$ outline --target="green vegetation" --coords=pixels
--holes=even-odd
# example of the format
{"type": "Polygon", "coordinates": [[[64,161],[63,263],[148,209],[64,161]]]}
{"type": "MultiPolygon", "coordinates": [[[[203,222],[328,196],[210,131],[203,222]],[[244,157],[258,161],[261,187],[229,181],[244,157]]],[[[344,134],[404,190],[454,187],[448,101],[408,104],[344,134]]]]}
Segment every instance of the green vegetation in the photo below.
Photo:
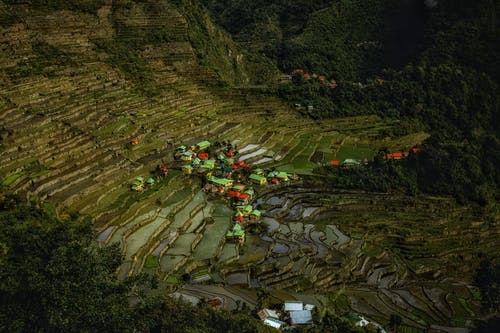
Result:
{"type": "Polygon", "coordinates": [[[487,313],[497,313],[500,309],[500,267],[499,258],[494,258],[492,259],[486,259],[482,261],[476,273],[475,279],[475,283],[479,289],[481,296],[482,309],[487,313]]]}
{"type": "Polygon", "coordinates": [[[156,256],[152,255],[148,255],[146,258],[146,260],[144,266],[146,268],[153,268],[158,267],[158,259],[156,256]]]}
{"type": "Polygon", "coordinates": [[[233,314],[223,311],[217,311],[206,306],[194,307],[186,303],[165,297],[149,296],[149,283],[141,276],[121,282],[114,273],[121,263],[119,247],[115,246],[102,247],[94,243],[91,222],[68,220],[63,222],[51,213],[32,206],[25,206],[15,197],[4,197],[0,203],[0,277],[0,297],[2,304],[0,311],[0,330],[12,332],[40,331],[89,332],[103,331],[110,332],[156,331],[169,332],[271,332],[269,328],[264,327],[259,321],[244,314],[233,314]],[[130,297],[140,301],[134,308],[129,306],[130,297]]]}
{"type": "Polygon", "coordinates": [[[14,24],[19,23],[19,17],[15,14],[13,9],[11,7],[7,6],[2,2],[1,4],[0,2],[0,27],[7,27],[14,24]]]}
{"type": "MultiPolygon", "coordinates": [[[[165,281],[173,289],[187,282],[185,278],[210,261],[214,279],[245,269],[278,292],[309,290],[316,295],[345,285],[345,305],[401,332],[418,332],[432,324],[465,326],[468,320],[480,316],[480,301],[484,312],[498,313],[498,272],[496,236],[500,193],[498,123],[500,105],[498,4],[493,1],[440,0],[437,8],[425,9],[421,0],[285,0],[253,1],[203,0],[213,16],[239,43],[213,23],[199,0],[6,1],[0,1],[0,22],[4,38],[0,60],[2,125],[0,142],[2,153],[2,189],[35,198],[44,211],[5,199],[0,216],[0,299],[0,331],[180,331],[195,332],[228,331],[267,331],[243,313],[234,315],[151,296],[147,278],[126,279],[143,271],[165,281]],[[249,233],[245,246],[224,247],[221,241],[231,214],[211,213],[214,203],[193,193],[199,186],[169,163],[170,151],[178,141],[194,142],[204,136],[237,142],[240,149],[248,146],[248,162],[301,174],[300,189],[293,182],[273,189],[263,187],[260,196],[284,196],[282,204],[260,203],[266,214],[276,214],[276,220],[267,219],[269,229],[277,228],[264,239],[259,232],[249,233]],[[159,160],[173,168],[166,177],[140,194],[129,191],[126,182],[140,174],[145,178],[159,160]],[[121,241],[125,249],[95,245],[90,222],[65,213],[63,223],[55,217],[56,211],[73,209],[92,216],[105,242],[121,241]],[[417,144],[421,150],[399,161],[382,158],[389,152],[407,150],[417,144]],[[334,160],[354,159],[371,162],[347,167],[320,167],[334,160]],[[299,68],[304,71],[277,84],[277,67],[287,73],[299,68]],[[140,135],[140,144],[133,147],[127,142],[140,135]],[[398,304],[399,298],[411,305],[409,310],[398,304]],[[484,206],[465,205],[470,199],[484,206]],[[47,17],[55,22],[41,28],[47,17]],[[287,109],[284,100],[299,112],[287,109]],[[125,281],[116,281],[116,271],[125,281]],[[474,283],[473,291],[463,286],[474,283]]],[[[350,332],[348,325],[325,309],[312,331],[350,332]]]]}
{"type": "Polygon", "coordinates": [[[16,67],[11,68],[7,71],[10,77],[15,78],[20,78],[38,75],[54,76],[58,68],[70,65],[74,65],[74,63],[67,53],[61,50],[57,47],[49,44],[42,40],[32,42],[32,46],[33,56],[27,59],[24,59],[19,62],[16,67]]]}
{"type": "Polygon", "coordinates": [[[3,180],[1,184],[4,186],[8,186],[14,182],[20,177],[24,174],[21,172],[22,173],[18,173],[10,175],[10,176],[3,180]]]}
{"type": "Polygon", "coordinates": [[[22,205],[16,199],[8,197],[1,202],[0,225],[0,246],[2,250],[0,260],[0,297],[2,301],[0,312],[0,330],[12,332],[31,331],[57,331],[74,332],[103,330],[113,332],[126,331],[130,318],[126,299],[135,283],[129,282],[123,283],[116,280],[115,271],[120,262],[120,251],[118,247],[97,247],[93,242],[92,226],[89,221],[85,222],[70,220],[63,222],[49,213],[36,208],[22,205]]]}
{"type": "MultiPolygon", "coordinates": [[[[108,1],[104,0],[31,0],[30,4],[37,7],[44,7],[57,10],[73,10],[91,13],[95,14],[99,8],[101,8],[108,1]]],[[[5,3],[10,4],[15,4],[20,2],[15,0],[4,0],[5,3]]]]}
{"type": "MultiPolygon", "coordinates": [[[[202,65],[212,69],[224,82],[234,85],[242,85],[264,83],[277,76],[278,72],[275,66],[273,66],[267,58],[260,56],[256,53],[250,53],[235,44],[227,33],[217,27],[211,20],[205,8],[200,5],[198,1],[187,0],[174,1],[187,20],[190,28],[188,34],[189,40],[194,49],[199,63],[202,65]]],[[[222,81],[217,86],[223,86],[222,81]]]]}
{"type": "MultiPolygon", "coordinates": [[[[324,81],[297,73],[290,83],[281,85],[278,89],[280,96],[293,104],[310,105],[314,108],[303,112],[316,119],[372,114],[401,120],[403,126],[397,127],[399,136],[423,130],[431,134],[419,163],[402,166],[401,175],[416,174],[419,180],[413,182],[418,190],[427,193],[453,195],[462,201],[471,200],[484,204],[491,203],[500,197],[500,180],[494,166],[499,164],[498,122],[500,73],[499,55],[500,29],[497,17],[500,13],[500,4],[490,1],[474,2],[441,0],[435,8],[425,8],[423,1],[396,2],[391,0],[349,1],[283,1],[253,2],[251,6],[239,1],[206,0],[205,3],[219,23],[241,40],[270,57],[287,73],[295,69],[326,76],[324,81]],[[337,80],[338,87],[329,86],[330,79],[337,80]]],[[[388,168],[392,170],[381,177],[388,178],[393,177],[393,168],[381,167],[364,173],[384,174],[388,168]]],[[[401,180],[401,187],[407,187],[404,177],[393,182],[395,186],[401,180]]],[[[365,180],[353,179],[352,183],[364,184],[365,180]]]]}

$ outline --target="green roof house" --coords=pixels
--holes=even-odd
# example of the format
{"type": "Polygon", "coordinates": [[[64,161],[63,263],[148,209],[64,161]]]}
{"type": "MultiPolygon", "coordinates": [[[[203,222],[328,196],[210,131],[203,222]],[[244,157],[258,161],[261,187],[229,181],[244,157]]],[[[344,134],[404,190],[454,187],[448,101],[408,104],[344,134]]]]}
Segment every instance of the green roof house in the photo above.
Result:
{"type": "Polygon", "coordinates": [[[253,170],[253,173],[258,175],[262,175],[263,173],[263,169],[259,168],[257,168],[253,170]]]}
{"type": "Polygon", "coordinates": [[[252,216],[257,217],[257,218],[261,216],[262,213],[258,210],[257,209],[253,209],[251,213],[252,216]]]}
{"type": "Polygon", "coordinates": [[[266,184],[267,182],[267,181],[266,177],[259,175],[255,174],[251,174],[249,177],[250,181],[257,184],[262,185],[266,184]]]}
{"type": "Polygon", "coordinates": [[[233,228],[227,231],[226,236],[227,239],[230,240],[235,240],[244,241],[245,233],[245,232],[239,224],[235,224],[233,228]]]}
{"type": "Polygon", "coordinates": [[[249,189],[247,190],[242,193],[247,194],[250,196],[251,199],[253,197],[255,193],[253,189],[249,189]]]}
{"type": "Polygon", "coordinates": [[[213,176],[209,178],[208,181],[216,185],[227,187],[232,185],[233,184],[233,180],[224,178],[220,178],[214,177],[213,176]]]}
{"type": "Polygon", "coordinates": [[[232,188],[236,191],[240,192],[244,190],[246,186],[243,184],[236,184],[238,185],[234,185],[232,188]]]}
{"type": "Polygon", "coordinates": [[[191,161],[193,156],[193,153],[189,151],[185,151],[187,152],[182,153],[181,158],[181,160],[186,161],[191,161]]]}
{"type": "Polygon", "coordinates": [[[182,170],[184,174],[192,174],[193,167],[190,165],[184,165],[183,167],[182,165],[182,170]]]}
{"type": "Polygon", "coordinates": [[[201,150],[205,150],[209,148],[211,145],[211,143],[210,142],[205,140],[206,141],[202,141],[196,144],[197,149],[201,150]]]}
{"type": "Polygon", "coordinates": [[[236,210],[239,212],[243,213],[244,215],[248,215],[252,212],[253,208],[251,205],[245,205],[241,206],[236,206],[236,210]]]}

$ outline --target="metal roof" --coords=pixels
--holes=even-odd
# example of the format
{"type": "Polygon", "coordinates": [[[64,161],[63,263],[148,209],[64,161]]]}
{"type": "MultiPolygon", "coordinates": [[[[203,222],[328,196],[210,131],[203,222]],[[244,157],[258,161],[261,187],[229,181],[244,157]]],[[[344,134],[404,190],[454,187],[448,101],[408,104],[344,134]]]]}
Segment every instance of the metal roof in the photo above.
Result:
{"type": "Polygon", "coordinates": [[[312,315],[310,310],[302,310],[300,311],[290,311],[290,320],[292,325],[297,324],[306,324],[312,321],[312,315]]]}
{"type": "Polygon", "coordinates": [[[303,302],[301,301],[285,301],[285,311],[302,311],[303,309],[303,302]]]}
{"type": "Polygon", "coordinates": [[[274,328],[280,329],[281,327],[285,325],[285,323],[281,321],[274,318],[267,318],[262,322],[266,325],[270,326],[274,328]]]}

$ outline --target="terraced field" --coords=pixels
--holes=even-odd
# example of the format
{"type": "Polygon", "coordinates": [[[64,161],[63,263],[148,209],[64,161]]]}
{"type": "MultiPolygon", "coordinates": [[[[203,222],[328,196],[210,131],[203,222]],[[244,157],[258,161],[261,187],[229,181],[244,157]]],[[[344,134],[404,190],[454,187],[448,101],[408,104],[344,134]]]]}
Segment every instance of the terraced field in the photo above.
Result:
{"type": "Polygon", "coordinates": [[[346,296],[352,308],[382,323],[387,323],[390,314],[397,314],[401,316],[405,325],[424,331],[432,327],[463,327],[479,314],[479,301],[476,290],[466,283],[470,268],[479,257],[487,253],[493,254],[497,251],[498,221],[493,229],[485,222],[480,222],[472,211],[455,205],[452,200],[444,198],[413,198],[395,195],[342,191],[328,188],[327,184],[312,186],[311,179],[306,179],[303,184],[270,191],[260,196],[255,205],[264,213],[263,232],[255,236],[245,243],[244,252],[237,260],[231,257],[221,269],[230,283],[241,284],[248,281],[234,279],[235,274],[257,280],[260,286],[273,290],[292,290],[296,292],[306,292],[324,290],[340,291],[346,296]],[[472,245],[480,241],[485,246],[480,249],[472,245]]]}
{"type": "Polygon", "coordinates": [[[143,272],[155,274],[168,283],[179,282],[179,276],[205,270],[226,287],[186,286],[184,292],[201,295],[222,295],[254,305],[257,299],[238,291],[239,287],[263,287],[292,292],[344,291],[354,309],[384,323],[393,312],[401,315],[407,325],[420,328],[453,323],[461,327],[478,312],[476,295],[459,277],[471,275],[466,270],[478,256],[471,245],[481,242],[484,253],[494,252],[498,231],[498,220],[487,225],[470,211],[456,206],[446,198],[419,198],[337,191],[304,181],[289,187],[262,187],[257,189],[259,197],[253,205],[264,212],[261,231],[249,235],[244,247],[223,241],[233,212],[226,203],[209,197],[202,191],[200,179],[183,175],[173,160],[173,148],[180,143],[192,144],[205,138],[213,142],[228,141],[236,145],[242,159],[251,164],[309,176],[315,167],[335,159],[371,159],[380,147],[409,148],[425,139],[426,133],[417,133],[401,138],[387,138],[384,133],[398,122],[371,116],[317,122],[305,118],[275,97],[251,88],[212,88],[217,73],[200,64],[188,36],[188,22],[174,6],[165,0],[163,11],[152,14],[137,4],[131,10],[105,6],[95,15],[71,12],[55,12],[18,5],[25,15],[23,23],[0,28],[0,179],[2,192],[16,193],[30,200],[52,201],[61,215],[70,212],[92,217],[96,225],[98,241],[105,243],[120,242],[125,260],[119,271],[120,277],[143,272]],[[137,83],[103,46],[117,38],[132,45],[137,42],[133,29],[169,31],[168,43],[145,45],[140,58],[149,70],[151,83],[157,90],[153,97],[137,88],[137,83]],[[171,167],[168,175],[142,193],[131,192],[129,183],[137,177],[156,177],[154,170],[161,162],[171,167]],[[47,58],[41,69],[36,66],[40,46],[47,58]],[[51,61],[50,52],[63,52],[65,61],[51,61]],[[140,143],[130,145],[136,137],[140,143]]]}

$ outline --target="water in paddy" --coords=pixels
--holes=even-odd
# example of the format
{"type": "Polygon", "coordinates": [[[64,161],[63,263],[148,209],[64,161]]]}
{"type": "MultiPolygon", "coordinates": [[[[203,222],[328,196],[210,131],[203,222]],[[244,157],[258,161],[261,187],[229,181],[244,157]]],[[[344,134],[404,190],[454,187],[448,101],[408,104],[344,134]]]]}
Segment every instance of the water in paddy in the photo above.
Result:
{"type": "Polygon", "coordinates": [[[180,255],[189,256],[191,253],[192,245],[197,237],[198,237],[197,234],[190,233],[188,234],[181,234],[167,251],[165,255],[180,255]]]}
{"type": "Polygon", "coordinates": [[[286,256],[283,256],[277,259],[277,260],[279,267],[283,267],[288,265],[291,261],[290,257],[286,256]]]}
{"type": "Polygon", "coordinates": [[[295,261],[292,267],[292,272],[295,272],[303,268],[306,264],[308,259],[304,256],[302,256],[299,260],[295,261]]]}
{"type": "Polygon", "coordinates": [[[262,154],[266,152],[268,150],[264,148],[262,148],[254,152],[240,156],[239,160],[245,160],[262,154]]]}
{"type": "Polygon", "coordinates": [[[292,233],[299,234],[303,234],[304,232],[303,224],[299,222],[292,222],[288,224],[292,233]]]}
{"type": "Polygon", "coordinates": [[[160,266],[162,271],[167,273],[173,271],[178,264],[185,259],[185,256],[179,255],[181,256],[173,256],[167,255],[169,256],[163,256],[160,261],[160,266]]]}
{"type": "Polygon", "coordinates": [[[248,273],[244,272],[246,273],[234,273],[227,276],[226,275],[226,280],[228,284],[232,285],[239,284],[248,284],[248,273]]]}
{"type": "Polygon", "coordinates": [[[263,241],[270,242],[270,243],[274,242],[274,239],[265,234],[261,234],[260,237],[263,241]]]}
{"type": "Polygon", "coordinates": [[[287,214],[286,219],[292,220],[296,220],[301,218],[303,209],[302,205],[299,204],[294,206],[290,209],[288,216],[287,214]]]}
{"type": "Polygon", "coordinates": [[[237,258],[238,256],[238,251],[237,244],[233,243],[226,243],[223,248],[222,251],[221,255],[219,259],[222,262],[237,258]]]}
{"type": "Polygon", "coordinates": [[[155,215],[155,211],[151,211],[138,217],[122,226],[119,226],[119,229],[115,232],[114,232],[109,241],[109,243],[119,242],[122,243],[122,238],[124,233],[131,228],[142,221],[150,218],[155,215]]]}
{"type": "Polygon", "coordinates": [[[202,191],[200,191],[196,193],[196,194],[188,204],[188,205],[181,210],[176,214],[173,222],[170,227],[173,229],[179,228],[185,225],[186,221],[190,219],[192,212],[199,204],[203,203],[205,199],[204,194],[202,191]]]}
{"type": "Polygon", "coordinates": [[[171,231],[168,236],[164,239],[162,241],[158,246],[153,252],[153,255],[157,256],[161,255],[160,254],[167,245],[178,235],[177,231],[171,231]]]}
{"type": "Polygon", "coordinates": [[[278,221],[276,219],[268,217],[264,217],[262,220],[262,223],[267,226],[267,232],[269,233],[273,233],[279,229],[280,225],[278,221]]]}
{"type": "Polygon", "coordinates": [[[304,209],[302,216],[304,218],[306,218],[310,216],[316,211],[318,210],[318,207],[308,207],[304,209]]]}
{"type": "Polygon", "coordinates": [[[274,196],[276,197],[272,197],[267,200],[266,203],[272,205],[283,205],[285,203],[286,197],[282,197],[274,196]]]}
{"type": "Polygon", "coordinates": [[[219,248],[223,243],[225,235],[230,223],[233,212],[225,203],[214,203],[215,208],[213,214],[214,220],[213,224],[206,225],[205,229],[203,233],[203,238],[198,245],[195,252],[194,257],[197,260],[202,260],[215,257],[219,248]]]}
{"type": "Polygon", "coordinates": [[[252,164],[256,165],[263,164],[269,162],[273,160],[273,159],[269,157],[265,157],[261,159],[260,159],[252,164]]]}
{"type": "Polygon", "coordinates": [[[111,226],[107,228],[102,232],[102,233],[98,235],[97,240],[98,242],[102,242],[106,241],[106,240],[109,236],[116,226],[111,226]]]}
{"type": "Polygon", "coordinates": [[[291,230],[290,231],[290,227],[285,224],[281,224],[280,227],[280,233],[284,235],[286,235],[290,234],[291,230]]]}
{"type": "Polygon", "coordinates": [[[343,245],[349,242],[350,238],[344,234],[334,225],[328,225],[326,229],[327,238],[328,238],[329,230],[330,230],[333,232],[337,239],[337,243],[335,247],[338,249],[339,248],[343,245]]]}
{"type": "Polygon", "coordinates": [[[289,249],[289,248],[286,244],[278,242],[276,242],[272,250],[272,253],[277,254],[284,254],[288,253],[289,249]]]}
{"type": "Polygon", "coordinates": [[[202,223],[204,219],[205,214],[204,210],[200,210],[199,212],[194,215],[191,219],[191,224],[189,228],[188,228],[186,232],[189,233],[193,232],[202,225],[202,223]]]}
{"type": "Polygon", "coordinates": [[[238,150],[239,154],[241,154],[254,149],[258,147],[258,145],[256,144],[250,144],[238,150]]]}

